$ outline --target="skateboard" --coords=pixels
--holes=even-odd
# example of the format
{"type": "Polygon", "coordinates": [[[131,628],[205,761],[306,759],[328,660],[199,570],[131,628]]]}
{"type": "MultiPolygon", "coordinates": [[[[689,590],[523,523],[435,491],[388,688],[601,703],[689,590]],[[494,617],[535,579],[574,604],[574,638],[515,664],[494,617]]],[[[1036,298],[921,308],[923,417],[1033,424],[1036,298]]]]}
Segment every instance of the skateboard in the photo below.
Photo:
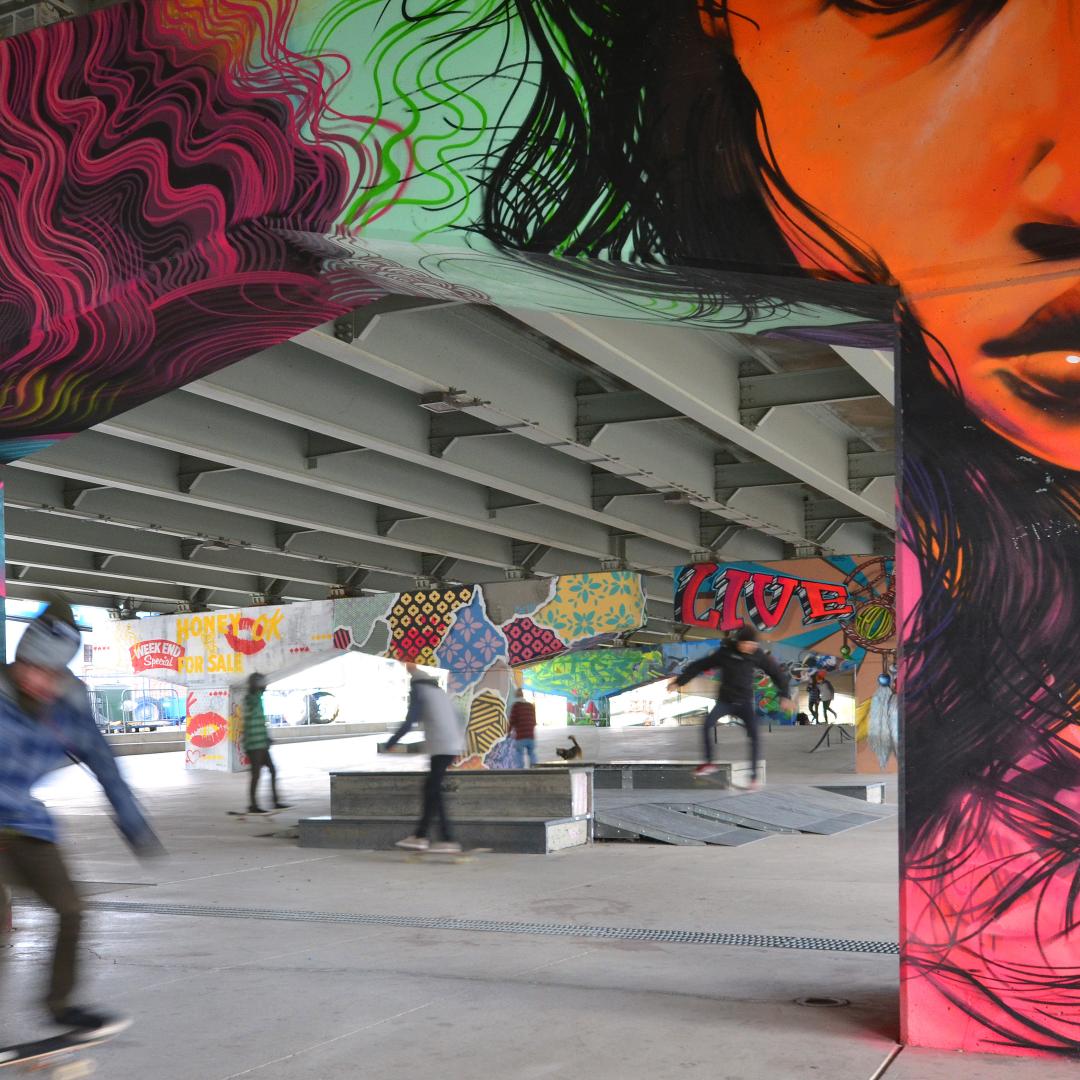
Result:
{"type": "Polygon", "coordinates": [[[448,852],[440,851],[403,849],[408,857],[408,861],[415,862],[433,860],[448,860],[458,864],[466,863],[472,861],[477,855],[490,853],[492,849],[479,847],[481,848],[465,849],[458,852],[448,852]]]}
{"type": "Polygon", "coordinates": [[[227,815],[235,818],[239,820],[272,820],[278,816],[288,811],[292,807],[283,809],[274,809],[253,813],[249,811],[227,811],[227,815]]]}
{"type": "Polygon", "coordinates": [[[0,1048],[0,1070],[10,1067],[26,1073],[48,1072],[48,1076],[54,1080],[80,1080],[93,1074],[96,1067],[93,1061],[84,1055],[87,1051],[108,1041],[113,1035],[103,1037],[78,1039],[69,1032],[47,1038],[0,1048]]]}

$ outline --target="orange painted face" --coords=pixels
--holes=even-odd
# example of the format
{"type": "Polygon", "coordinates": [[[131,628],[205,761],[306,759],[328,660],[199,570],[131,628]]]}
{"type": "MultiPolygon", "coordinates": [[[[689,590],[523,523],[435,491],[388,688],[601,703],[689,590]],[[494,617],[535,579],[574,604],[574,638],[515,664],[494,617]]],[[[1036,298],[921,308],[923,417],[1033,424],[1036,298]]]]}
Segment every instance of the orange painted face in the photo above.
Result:
{"type": "MultiPolygon", "coordinates": [[[[764,130],[778,167],[799,197],[860,246],[878,256],[907,297],[935,353],[947,353],[969,406],[990,426],[1033,455],[1070,468],[1080,468],[1080,132],[1076,119],[1080,105],[1080,5],[1071,0],[958,3],[920,27],[900,28],[933,6],[872,0],[731,0],[725,19],[701,15],[707,33],[730,38],[738,61],[761,100],[764,130]],[[956,32],[966,11],[968,25],[980,6],[987,19],[978,32],[956,32]]],[[[835,269],[842,261],[827,236],[810,228],[811,240],[789,223],[782,226],[803,265],[835,269]]],[[[801,229],[805,216],[786,206],[801,229]]]]}

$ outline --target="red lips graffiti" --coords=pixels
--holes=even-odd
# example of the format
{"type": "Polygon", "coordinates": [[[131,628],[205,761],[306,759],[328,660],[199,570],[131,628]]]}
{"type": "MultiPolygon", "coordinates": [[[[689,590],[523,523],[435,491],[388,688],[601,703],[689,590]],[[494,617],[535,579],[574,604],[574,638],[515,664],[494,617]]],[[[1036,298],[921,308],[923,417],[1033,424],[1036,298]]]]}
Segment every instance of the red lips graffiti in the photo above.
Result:
{"type": "Polygon", "coordinates": [[[266,647],[267,642],[264,636],[264,629],[262,625],[256,625],[256,621],[249,617],[243,617],[236,620],[232,628],[225,631],[223,635],[231,648],[236,652],[245,655],[255,655],[266,647]]]}
{"type": "Polygon", "coordinates": [[[186,733],[188,742],[193,746],[203,750],[216,746],[226,738],[228,726],[225,717],[212,711],[206,711],[192,715],[191,710],[195,700],[195,694],[189,694],[187,700],[188,716],[186,733]]]}

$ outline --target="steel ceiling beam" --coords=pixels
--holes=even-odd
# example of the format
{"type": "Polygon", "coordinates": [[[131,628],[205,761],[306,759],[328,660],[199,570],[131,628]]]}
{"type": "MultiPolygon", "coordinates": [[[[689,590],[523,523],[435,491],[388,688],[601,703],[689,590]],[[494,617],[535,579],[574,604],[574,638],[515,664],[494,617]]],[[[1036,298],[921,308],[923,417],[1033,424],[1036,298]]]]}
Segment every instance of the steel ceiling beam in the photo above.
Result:
{"type": "Polygon", "coordinates": [[[870,384],[889,404],[895,404],[895,385],[896,379],[893,351],[887,350],[833,346],[834,351],[856,372],[870,384]]]}
{"type": "Polygon", "coordinates": [[[845,364],[832,367],[791,371],[771,372],[763,375],[741,376],[739,380],[740,406],[741,410],[768,408],[796,405],[818,404],[878,397],[877,391],[861,376],[845,364]]]}
{"type": "MultiPolygon", "coordinates": [[[[205,475],[188,495],[178,491],[176,476],[176,453],[144,443],[134,452],[130,441],[94,430],[83,433],[10,465],[12,469],[54,474],[206,508],[241,514],[367,541],[391,543],[379,534],[376,521],[378,506],[336,492],[284,481],[264,474],[233,471],[205,475]]],[[[395,528],[392,546],[426,554],[448,554],[468,562],[483,563],[501,568],[511,565],[510,540],[446,522],[422,522],[422,528],[395,528]]],[[[130,432],[131,438],[140,439],[136,428],[130,432]]]]}
{"type": "MultiPolygon", "coordinates": [[[[652,326],[644,323],[530,311],[514,311],[515,318],[673,408],[729,441],[831,498],[844,502],[853,513],[894,528],[894,508],[848,487],[846,435],[832,429],[800,406],[772,407],[753,431],[742,424],[740,408],[739,356],[725,343],[725,335],[679,326],[652,326]]],[[[773,535],[792,536],[790,528],[782,525],[773,535]]],[[[771,518],[764,508],[756,511],[761,518],[771,518]]]]}
{"type": "MultiPolygon", "coordinates": [[[[434,414],[421,409],[413,380],[403,379],[404,388],[293,343],[285,343],[186,387],[185,393],[296,427],[314,429],[367,448],[396,461],[402,476],[412,475],[418,485],[431,485],[419,470],[448,477],[449,493],[465,492],[464,483],[501,493],[490,503],[500,510],[533,503],[583,519],[587,528],[624,529],[627,523],[592,506],[589,465],[525,435],[526,419],[493,414],[496,405],[486,390],[479,396],[486,404],[466,411],[434,414]]],[[[670,528],[662,515],[639,526],[644,535],[675,547],[693,542],[685,527],[670,528]]],[[[551,373],[522,371],[523,393],[530,394],[529,380],[544,383],[535,396],[551,401],[551,373]]],[[[570,371],[558,375],[569,410],[574,408],[575,379],[570,371]]],[[[442,351],[468,348],[470,341],[444,340],[442,351]]],[[[326,336],[323,347],[338,354],[345,346],[326,336]]],[[[516,362],[502,352],[497,359],[504,368],[516,362]]],[[[557,538],[551,534],[536,540],[557,545],[557,538]]],[[[396,338],[406,333],[408,323],[400,323],[396,338]]],[[[456,386],[448,382],[441,387],[448,395],[456,386]]],[[[377,499],[387,505],[388,493],[381,491],[377,499]]],[[[452,502],[467,505],[457,493],[452,502]]],[[[372,464],[365,458],[365,473],[372,464]]]]}
{"type": "MultiPolygon", "coordinates": [[[[315,488],[325,497],[331,494],[437,521],[442,527],[456,526],[475,536],[478,548],[503,538],[537,542],[587,555],[602,556],[608,552],[608,526],[553,509],[554,496],[537,491],[535,499],[519,491],[529,501],[543,502],[543,511],[526,519],[512,514],[490,515],[486,487],[380,452],[365,454],[361,466],[336,456],[308,471],[303,460],[304,432],[299,428],[235,407],[185,393],[176,393],[146,404],[96,427],[95,432],[139,443],[145,449],[156,447],[176,453],[191,452],[272,480],[315,488]]],[[[192,489],[193,495],[205,491],[205,485],[229,480],[235,474],[204,474],[192,489]]],[[[442,553],[469,560],[472,552],[467,548],[442,553]]]]}
{"type": "MultiPolygon", "coordinates": [[[[798,509],[796,496],[781,523],[755,511],[746,501],[731,506],[716,498],[713,470],[717,441],[677,419],[655,419],[659,411],[678,416],[686,411],[654,394],[649,420],[632,420],[632,407],[646,408],[645,398],[623,399],[619,423],[607,423],[586,441],[579,436],[578,386],[584,365],[573,365],[539,337],[525,333],[495,312],[465,307],[424,310],[393,326],[377,319],[358,341],[346,345],[321,328],[299,335],[294,341],[354,369],[416,393],[456,392],[482,403],[468,412],[565,456],[634,480],[656,491],[682,492],[705,514],[793,542],[805,538],[789,529],[798,509]]],[[[441,460],[490,471],[494,459],[505,476],[506,462],[483,445],[484,439],[461,440],[441,460]]],[[[654,524],[636,522],[635,530],[668,545],[673,538],[660,536],[654,524]]],[[[697,539],[687,534],[677,539],[685,553],[696,546],[697,539]]],[[[579,512],[591,505],[582,491],[573,497],[579,512]]],[[[588,471],[574,474],[578,486],[588,481],[588,471]]],[[[203,383],[221,384],[217,374],[203,383]]],[[[603,514],[616,513],[613,506],[604,506],[603,514]]],[[[590,401],[589,408],[602,408],[598,402],[590,401]]],[[[497,480],[488,479],[489,486],[501,486],[497,480]]],[[[513,452],[524,454],[518,442],[513,452]]]]}

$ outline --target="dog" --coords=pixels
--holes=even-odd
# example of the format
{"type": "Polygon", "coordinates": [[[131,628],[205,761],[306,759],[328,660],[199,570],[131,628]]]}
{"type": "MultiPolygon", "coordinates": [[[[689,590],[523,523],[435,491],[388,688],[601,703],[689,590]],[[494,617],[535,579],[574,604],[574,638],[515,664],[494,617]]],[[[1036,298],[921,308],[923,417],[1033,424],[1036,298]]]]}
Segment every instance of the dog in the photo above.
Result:
{"type": "Polygon", "coordinates": [[[557,755],[564,760],[574,760],[582,758],[584,752],[575,738],[572,734],[569,738],[572,746],[564,748],[556,748],[557,755]]]}

